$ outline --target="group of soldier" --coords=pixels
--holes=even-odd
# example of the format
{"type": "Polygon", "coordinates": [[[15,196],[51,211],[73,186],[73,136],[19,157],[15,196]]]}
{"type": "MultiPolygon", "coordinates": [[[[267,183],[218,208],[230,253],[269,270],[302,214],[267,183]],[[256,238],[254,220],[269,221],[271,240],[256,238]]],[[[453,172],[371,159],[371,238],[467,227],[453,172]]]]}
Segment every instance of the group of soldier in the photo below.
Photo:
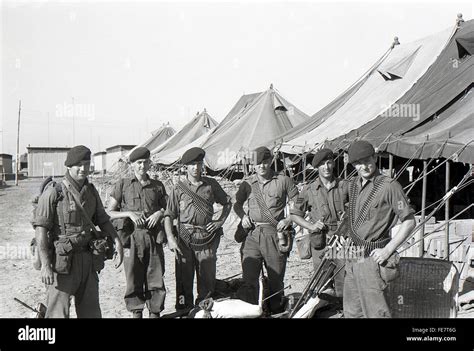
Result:
{"type": "Polygon", "coordinates": [[[259,278],[264,265],[268,279],[269,309],[273,315],[285,310],[284,277],[295,224],[309,231],[314,270],[320,265],[326,245],[346,215],[349,229],[344,237],[338,237],[338,246],[362,248],[363,258],[358,260],[332,258],[339,270],[326,292],[342,300],[344,317],[351,318],[392,316],[384,292],[389,282],[397,276],[398,258],[396,250],[406,239],[415,225],[414,212],[398,182],[381,174],[377,167],[375,150],[370,143],[362,140],[353,143],[348,150],[349,161],[356,169],[358,175],[349,181],[334,176],[335,154],[329,149],[318,150],[311,164],[318,171],[318,178],[299,192],[291,178],[272,169],[274,158],[268,147],[257,148],[253,154],[254,174],[242,181],[236,194],[234,203],[214,178],[202,175],[205,151],[199,148],[191,148],[183,154],[180,162],[186,169],[186,177],[174,184],[168,194],[163,183],[150,177],[150,151],[142,147],[135,148],[129,156],[133,176],[121,179],[114,184],[106,211],[95,187],[88,180],[91,150],[81,145],[69,150],[65,164],[67,169],[63,182],[47,187],[39,199],[34,223],[41,262],[41,279],[47,286],[47,317],[69,317],[70,297],[74,295],[77,317],[101,318],[99,300],[98,273],[103,267],[103,256],[95,255],[92,244],[99,233],[92,226],[98,226],[114,243],[116,268],[123,262],[126,279],[125,305],[135,318],[141,318],[146,304],[150,318],[158,318],[163,311],[166,292],[164,281],[165,266],[163,244],[175,254],[176,311],[188,311],[215,293],[217,253],[223,226],[232,208],[241,220],[239,228],[243,231],[241,257],[243,283],[235,297],[253,304],[258,304],[259,278]],[[221,217],[214,219],[214,202],[222,205],[221,217]],[[195,300],[193,293],[195,274],[197,279],[197,295],[195,300]],[[400,221],[399,230],[391,236],[391,230],[400,221]]]}

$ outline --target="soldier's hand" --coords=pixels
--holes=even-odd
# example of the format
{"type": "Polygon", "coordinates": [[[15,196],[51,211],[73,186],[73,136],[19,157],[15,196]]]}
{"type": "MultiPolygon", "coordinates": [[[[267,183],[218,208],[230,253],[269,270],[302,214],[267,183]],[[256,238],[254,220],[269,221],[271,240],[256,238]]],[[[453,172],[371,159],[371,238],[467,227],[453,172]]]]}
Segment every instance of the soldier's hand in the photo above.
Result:
{"type": "Polygon", "coordinates": [[[123,261],[124,252],[123,250],[123,246],[121,242],[120,238],[116,237],[114,241],[115,243],[114,262],[114,264],[115,268],[119,268],[123,261]]]}
{"type": "Polygon", "coordinates": [[[145,224],[146,219],[143,214],[144,213],[138,214],[136,212],[130,211],[129,213],[129,217],[134,223],[136,227],[143,227],[145,224]]]}
{"type": "Polygon", "coordinates": [[[245,229],[250,229],[252,226],[252,222],[249,216],[245,215],[244,215],[242,219],[242,227],[245,229]]]}
{"type": "Polygon", "coordinates": [[[161,218],[163,217],[163,213],[160,211],[158,211],[156,212],[146,219],[147,227],[151,229],[152,228],[156,227],[160,222],[161,218]]]}
{"type": "Polygon", "coordinates": [[[173,237],[169,237],[167,238],[168,240],[167,245],[170,250],[175,253],[175,258],[178,259],[180,254],[181,256],[182,254],[182,253],[175,238],[173,237]]]}
{"type": "Polygon", "coordinates": [[[207,224],[206,229],[208,232],[212,233],[222,227],[223,223],[220,221],[214,221],[207,224]]]}
{"type": "Polygon", "coordinates": [[[287,227],[290,222],[291,221],[287,218],[280,220],[277,225],[277,230],[280,231],[284,230],[286,227],[287,229],[287,227]]]}
{"type": "Polygon", "coordinates": [[[49,265],[42,265],[41,272],[41,274],[42,282],[47,285],[52,285],[54,282],[54,275],[52,269],[49,265]]]}
{"type": "Polygon", "coordinates": [[[313,224],[311,229],[313,232],[317,232],[321,231],[325,228],[325,224],[320,220],[317,221],[317,222],[313,224]]]}
{"type": "Polygon", "coordinates": [[[380,265],[384,263],[390,256],[391,253],[389,252],[384,248],[385,249],[374,249],[370,254],[370,255],[374,260],[374,261],[380,265]]]}

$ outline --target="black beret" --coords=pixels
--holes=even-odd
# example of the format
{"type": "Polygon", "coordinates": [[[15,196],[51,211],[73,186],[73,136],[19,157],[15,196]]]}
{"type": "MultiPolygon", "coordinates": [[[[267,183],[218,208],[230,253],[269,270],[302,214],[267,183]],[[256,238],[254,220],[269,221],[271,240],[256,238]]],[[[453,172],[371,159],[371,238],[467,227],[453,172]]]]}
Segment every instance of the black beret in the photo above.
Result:
{"type": "Polygon", "coordinates": [[[349,160],[347,162],[352,163],[358,160],[371,156],[375,154],[375,150],[373,146],[368,142],[364,140],[359,140],[352,143],[349,148],[348,153],[349,160]]]}
{"type": "Polygon", "coordinates": [[[85,146],[81,145],[79,145],[72,148],[67,152],[67,156],[64,164],[65,164],[66,167],[71,167],[77,164],[82,161],[90,161],[91,159],[91,150],[85,146]]]}
{"type": "Polygon", "coordinates": [[[262,147],[264,146],[260,147],[259,147],[254,150],[255,163],[256,165],[260,164],[265,160],[270,159],[272,158],[272,154],[270,150],[266,147],[262,147]]]}
{"type": "Polygon", "coordinates": [[[182,157],[181,159],[181,163],[185,165],[188,164],[195,162],[199,162],[203,160],[205,156],[205,151],[201,148],[197,147],[193,147],[185,152],[182,157]]]}
{"type": "Polygon", "coordinates": [[[129,157],[129,161],[131,162],[135,162],[136,160],[143,159],[148,159],[150,156],[150,151],[148,148],[144,147],[138,147],[132,151],[129,157]]]}
{"type": "Polygon", "coordinates": [[[312,163],[312,165],[314,168],[319,167],[320,164],[324,161],[328,159],[334,159],[334,154],[332,150],[325,148],[323,148],[317,152],[313,158],[312,163]]]}

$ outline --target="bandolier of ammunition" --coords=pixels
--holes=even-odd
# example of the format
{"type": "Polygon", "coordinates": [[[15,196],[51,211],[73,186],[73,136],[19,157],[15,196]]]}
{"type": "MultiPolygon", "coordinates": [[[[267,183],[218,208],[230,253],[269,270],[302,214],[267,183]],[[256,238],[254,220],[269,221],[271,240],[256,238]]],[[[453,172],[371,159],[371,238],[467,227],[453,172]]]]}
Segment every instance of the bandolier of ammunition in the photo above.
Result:
{"type": "MultiPolygon", "coordinates": [[[[195,229],[192,230],[199,230],[203,233],[207,233],[210,234],[201,238],[195,238],[192,232],[189,231],[185,224],[180,223],[179,228],[179,235],[188,246],[194,249],[198,249],[212,242],[218,232],[218,229],[212,233],[208,233],[204,227],[189,225],[195,229]]],[[[212,205],[200,196],[192,191],[183,183],[180,180],[177,184],[178,189],[182,192],[189,196],[195,206],[196,211],[205,218],[212,217],[214,213],[212,205]]]]}
{"type": "Polygon", "coordinates": [[[263,197],[263,195],[259,187],[258,183],[254,182],[251,186],[253,192],[259,208],[262,217],[272,225],[276,227],[278,225],[278,221],[274,218],[269,209],[263,197]]]}
{"type": "Polygon", "coordinates": [[[359,177],[356,177],[351,181],[350,186],[349,210],[350,236],[355,245],[364,248],[364,254],[366,257],[370,255],[371,251],[375,249],[379,249],[385,247],[390,240],[390,237],[374,241],[368,241],[359,237],[357,231],[367,218],[369,213],[370,206],[382,188],[384,183],[384,178],[381,176],[375,178],[373,187],[366,200],[359,212],[359,215],[355,219],[355,211],[357,196],[356,182],[359,177]]]}

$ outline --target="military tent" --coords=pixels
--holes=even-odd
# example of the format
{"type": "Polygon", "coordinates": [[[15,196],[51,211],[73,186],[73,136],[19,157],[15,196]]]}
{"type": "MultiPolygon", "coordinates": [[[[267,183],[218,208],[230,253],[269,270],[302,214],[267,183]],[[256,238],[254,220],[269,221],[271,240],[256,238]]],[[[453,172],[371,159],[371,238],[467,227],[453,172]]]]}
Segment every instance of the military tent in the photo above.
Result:
{"type": "Polygon", "coordinates": [[[168,154],[178,149],[191,143],[205,134],[210,130],[217,126],[218,123],[207,113],[206,108],[200,113],[198,112],[194,118],[183,127],[180,131],[175,134],[164,143],[151,150],[153,157],[153,159],[160,163],[160,157],[168,154]]]}
{"type": "Polygon", "coordinates": [[[270,146],[264,142],[270,140],[305,121],[309,117],[285,99],[271,86],[268,90],[255,95],[252,99],[241,98],[238,103],[243,107],[236,106],[233,110],[237,111],[233,117],[230,113],[209,136],[202,145],[206,152],[205,162],[208,167],[214,170],[225,169],[245,157],[249,158],[251,150],[263,145],[270,146]]]}
{"type": "Polygon", "coordinates": [[[404,44],[397,44],[396,40],[387,52],[369,69],[367,73],[336,99],[316,114],[307,122],[279,137],[275,141],[282,140],[281,151],[295,154],[314,149],[326,141],[334,139],[360,127],[378,116],[409,91],[436,61],[438,57],[449,41],[453,33],[453,29],[449,28],[441,32],[413,42],[404,44]]]}
{"type": "Polygon", "coordinates": [[[381,149],[402,157],[424,159],[428,158],[449,157],[454,154],[459,161],[474,163],[474,148],[472,144],[474,137],[473,99],[474,69],[474,60],[472,56],[472,44],[474,40],[474,19],[461,24],[435,62],[409,91],[379,116],[357,129],[333,141],[331,145],[339,145],[343,147],[356,138],[363,138],[372,142],[381,149]]]}

